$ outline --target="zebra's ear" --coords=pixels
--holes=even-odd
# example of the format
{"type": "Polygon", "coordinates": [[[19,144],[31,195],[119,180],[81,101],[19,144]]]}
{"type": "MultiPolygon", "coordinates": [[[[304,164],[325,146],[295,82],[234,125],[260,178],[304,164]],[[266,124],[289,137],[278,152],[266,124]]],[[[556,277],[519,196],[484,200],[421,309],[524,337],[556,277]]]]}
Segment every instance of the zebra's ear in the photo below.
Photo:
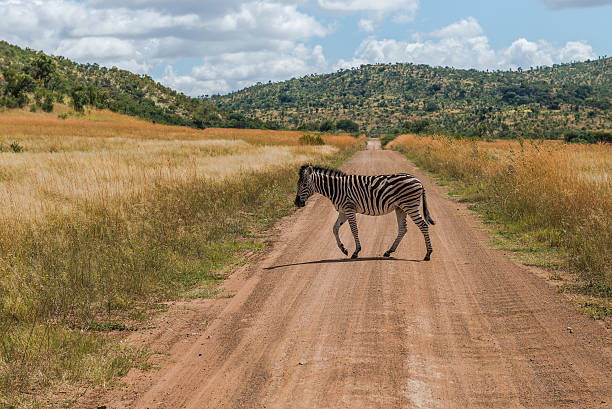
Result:
{"type": "Polygon", "coordinates": [[[312,165],[308,164],[302,165],[300,172],[301,176],[308,178],[313,172],[313,168],[312,165]]]}

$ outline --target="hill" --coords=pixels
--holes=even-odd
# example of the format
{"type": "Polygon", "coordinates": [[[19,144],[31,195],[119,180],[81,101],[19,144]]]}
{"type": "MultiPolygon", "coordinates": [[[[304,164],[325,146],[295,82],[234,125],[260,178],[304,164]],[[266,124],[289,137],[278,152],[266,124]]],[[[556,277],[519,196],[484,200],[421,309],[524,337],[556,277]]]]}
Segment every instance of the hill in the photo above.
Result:
{"type": "Polygon", "coordinates": [[[324,121],[353,120],[364,130],[377,132],[401,126],[413,132],[424,131],[482,137],[543,137],[556,138],[569,129],[584,130],[612,130],[612,58],[603,58],[598,60],[536,68],[524,71],[487,72],[409,64],[388,64],[368,65],[324,75],[312,75],[277,83],[260,84],[223,96],[213,96],[212,101],[222,108],[265,121],[276,121],[284,126],[308,129],[323,125],[330,126],[324,121]]]}
{"type": "Polygon", "coordinates": [[[191,126],[200,128],[215,127],[250,128],[270,128],[275,126],[218,107],[202,99],[189,97],[160,84],[147,75],[139,75],[114,67],[110,69],[93,64],[79,64],[60,56],[52,56],[29,49],[24,49],[0,40],[0,105],[10,108],[23,107],[30,104],[31,110],[53,111],[54,103],[71,103],[75,110],[82,111],[84,106],[89,105],[99,109],[109,109],[115,112],[136,116],[162,124],[191,126]]]}

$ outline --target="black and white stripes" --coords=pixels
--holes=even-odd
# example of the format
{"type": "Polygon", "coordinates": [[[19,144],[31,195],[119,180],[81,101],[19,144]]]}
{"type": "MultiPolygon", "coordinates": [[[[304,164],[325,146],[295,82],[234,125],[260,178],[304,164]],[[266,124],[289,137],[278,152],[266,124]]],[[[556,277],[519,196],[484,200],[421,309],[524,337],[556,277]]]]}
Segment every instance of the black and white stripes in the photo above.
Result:
{"type": "Polygon", "coordinates": [[[321,194],[330,199],[339,213],[338,219],[334,225],[333,230],[338,246],[343,253],[348,256],[348,252],[341,241],[338,233],[341,226],[348,220],[353,235],[355,240],[356,248],[351,257],[356,258],[361,249],[356,220],[356,213],[377,216],[388,214],[395,209],[398,225],[398,234],[396,239],[389,250],[383,254],[388,258],[396,249],[406,232],[406,214],[410,217],[423,233],[427,250],[424,260],[429,260],[432,250],[428,229],[428,224],[435,224],[428,213],[424,188],[419,180],[409,174],[402,174],[367,176],[346,174],[341,171],[305,165],[300,168],[297,196],[294,203],[300,207],[304,206],[307,199],[315,193],[321,194]],[[423,201],[424,220],[419,211],[421,197],[423,201]]]}

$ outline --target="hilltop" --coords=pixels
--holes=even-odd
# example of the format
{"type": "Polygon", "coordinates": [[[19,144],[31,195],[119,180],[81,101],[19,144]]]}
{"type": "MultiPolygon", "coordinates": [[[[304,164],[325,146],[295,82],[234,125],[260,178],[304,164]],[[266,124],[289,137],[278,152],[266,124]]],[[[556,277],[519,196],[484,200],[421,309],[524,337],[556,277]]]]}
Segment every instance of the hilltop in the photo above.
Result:
{"type": "Polygon", "coordinates": [[[275,124],[266,124],[257,119],[252,119],[219,107],[207,101],[190,97],[162,85],[146,75],[140,75],[116,68],[108,68],[93,64],[80,64],[60,56],[54,56],[12,45],[4,41],[0,41],[0,106],[11,108],[30,106],[31,110],[53,111],[54,103],[70,103],[76,111],[81,111],[87,105],[100,109],[109,109],[115,112],[139,117],[153,122],[171,125],[182,125],[200,128],[215,127],[254,128],[273,128],[275,124]]]}
{"type": "Polygon", "coordinates": [[[558,137],[568,129],[587,130],[608,130],[612,128],[612,58],[602,58],[597,60],[515,71],[486,72],[400,63],[369,65],[322,75],[312,75],[277,83],[260,84],[223,96],[215,96],[211,99],[219,106],[264,121],[276,121],[283,126],[307,129],[319,126],[326,121],[353,120],[363,129],[374,133],[399,126],[414,132],[440,132],[457,135],[483,137],[558,137]]]}

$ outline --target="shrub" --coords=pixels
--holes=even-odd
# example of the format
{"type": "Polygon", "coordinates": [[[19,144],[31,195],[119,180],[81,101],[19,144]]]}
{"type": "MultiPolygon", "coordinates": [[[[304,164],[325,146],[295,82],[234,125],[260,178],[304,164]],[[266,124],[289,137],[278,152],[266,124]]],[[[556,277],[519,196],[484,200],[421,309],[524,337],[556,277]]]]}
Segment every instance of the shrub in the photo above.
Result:
{"type": "Polygon", "coordinates": [[[16,153],[19,153],[23,151],[23,147],[17,142],[14,142],[10,144],[10,146],[11,150],[16,153]]]}
{"type": "Polygon", "coordinates": [[[358,132],[359,130],[359,125],[353,121],[344,119],[336,122],[336,128],[348,132],[358,132]]]}
{"type": "Polygon", "coordinates": [[[325,143],[321,136],[319,135],[315,135],[305,134],[299,138],[299,143],[303,145],[324,145],[325,143]]]}
{"type": "Polygon", "coordinates": [[[597,143],[601,142],[606,143],[612,143],[612,132],[598,131],[589,131],[569,130],[563,135],[565,142],[572,143],[597,143]]]}
{"type": "Polygon", "coordinates": [[[42,104],[41,109],[45,112],[52,112],[54,107],[53,101],[53,97],[51,95],[47,95],[45,98],[43,103],[42,104]]]}
{"type": "Polygon", "coordinates": [[[335,123],[330,120],[326,120],[321,123],[319,129],[321,132],[325,132],[334,131],[335,129],[335,123]]]}

